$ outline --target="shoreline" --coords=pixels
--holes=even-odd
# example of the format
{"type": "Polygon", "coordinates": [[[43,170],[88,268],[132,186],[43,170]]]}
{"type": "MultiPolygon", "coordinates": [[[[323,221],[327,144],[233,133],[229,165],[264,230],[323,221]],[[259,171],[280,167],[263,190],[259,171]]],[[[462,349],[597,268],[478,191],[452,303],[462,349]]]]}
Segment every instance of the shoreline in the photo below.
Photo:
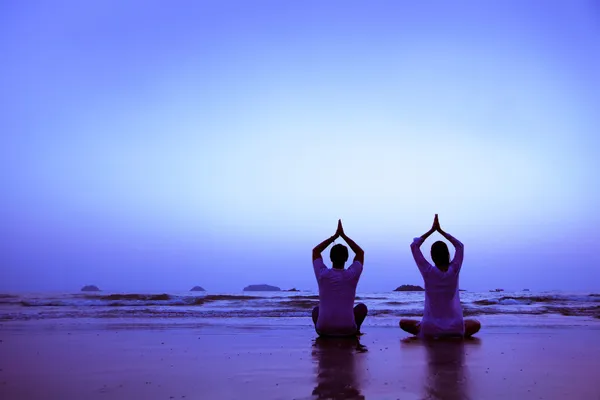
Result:
{"type": "MultiPolygon", "coordinates": [[[[136,319],[145,320],[159,318],[201,320],[232,319],[245,318],[249,321],[269,319],[280,319],[297,318],[301,320],[307,317],[314,306],[318,305],[318,293],[300,294],[295,293],[263,292],[250,295],[228,294],[211,294],[191,295],[187,293],[161,293],[83,294],[79,293],[0,295],[0,323],[7,321],[49,319],[62,320],[70,318],[109,320],[136,319]]],[[[551,293],[508,294],[470,293],[461,296],[464,317],[484,319],[496,322],[495,316],[504,316],[521,320],[521,316],[531,316],[531,322],[539,315],[553,320],[560,315],[571,318],[588,317],[600,320],[600,298],[597,294],[551,293]]],[[[394,292],[390,293],[359,293],[357,300],[369,307],[369,319],[378,324],[397,324],[394,318],[418,318],[422,316],[424,305],[424,293],[394,292]]]]}
{"type": "MultiPolygon", "coordinates": [[[[186,317],[142,317],[124,318],[120,317],[106,318],[99,317],[55,318],[30,319],[26,320],[0,320],[0,334],[4,331],[23,331],[43,329],[108,329],[114,328],[151,329],[188,329],[208,327],[221,327],[225,329],[250,327],[249,328],[309,330],[314,332],[314,326],[309,313],[300,317],[272,317],[268,316],[259,318],[239,317],[204,317],[200,318],[186,317]]],[[[600,319],[587,316],[566,316],[558,314],[543,314],[539,315],[523,314],[492,314],[464,318],[474,318],[482,322],[482,329],[523,328],[588,327],[600,329],[600,319]]],[[[362,326],[365,332],[372,328],[383,328],[396,329],[402,317],[394,316],[368,316],[362,326]]],[[[409,318],[420,319],[420,316],[409,318]]]]}

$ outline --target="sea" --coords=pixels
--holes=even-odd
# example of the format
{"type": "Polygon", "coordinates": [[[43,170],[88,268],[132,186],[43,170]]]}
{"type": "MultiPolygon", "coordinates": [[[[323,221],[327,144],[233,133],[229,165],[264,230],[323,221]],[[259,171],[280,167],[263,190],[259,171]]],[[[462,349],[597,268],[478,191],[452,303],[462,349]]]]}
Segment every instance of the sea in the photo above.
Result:
{"type": "MultiPolygon", "coordinates": [[[[254,325],[258,324],[311,325],[311,310],[318,305],[318,293],[301,291],[291,292],[279,291],[275,292],[249,292],[227,293],[196,292],[154,293],[117,293],[95,292],[61,293],[0,293],[0,323],[4,324],[13,321],[58,321],[66,319],[91,319],[109,321],[159,319],[163,321],[212,322],[233,321],[237,324],[254,325]]],[[[536,292],[465,292],[460,293],[465,317],[486,318],[492,322],[495,318],[503,324],[526,321],[533,324],[554,324],[557,319],[563,324],[587,322],[600,324],[600,293],[536,292]]],[[[424,292],[378,292],[374,293],[357,293],[356,301],[366,304],[369,309],[369,315],[364,325],[397,325],[400,318],[418,318],[422,316],[424,301],[424,292]]]]}

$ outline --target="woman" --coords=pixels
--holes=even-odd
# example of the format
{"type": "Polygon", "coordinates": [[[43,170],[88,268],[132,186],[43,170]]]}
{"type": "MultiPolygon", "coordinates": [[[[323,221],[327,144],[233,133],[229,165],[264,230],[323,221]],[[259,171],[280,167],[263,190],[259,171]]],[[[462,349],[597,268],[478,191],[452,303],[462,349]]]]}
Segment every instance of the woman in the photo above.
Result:
{"type": "Polygon", "coordinates": [[[461,336],[468,337],[479,331],[481,326],[477,320],[464,320],[459,295],[459,275],[463,260],[464,247],[461,242],[441,229],[438,218],[436,213],[432,228],[419,238],[415,238],[411,246],[411,250],[416,263],[423,277],[425,286],[425,304],[424,313],[421,323],[415,320],[401,319],[400,326],[403,330],[412,334],[425,337],[461,336]],[[455,257],[451,262],[448,248],[444,242],[440,241],[435,242],[431,248],[431,255],[435,268],[426,260],[421,252],[420,247],[427,238],[436,230],[455,247],[455,257]]]}

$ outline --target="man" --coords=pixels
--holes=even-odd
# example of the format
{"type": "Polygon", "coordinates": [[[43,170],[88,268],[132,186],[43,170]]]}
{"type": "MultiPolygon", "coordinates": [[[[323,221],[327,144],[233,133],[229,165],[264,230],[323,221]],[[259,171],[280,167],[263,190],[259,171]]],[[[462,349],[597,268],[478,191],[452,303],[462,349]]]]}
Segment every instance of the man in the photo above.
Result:
{"type": "Polygon", "coordinates": [[[318,335],[333,336],[352,336],[360,333],[360,327],[366,317],[368,310],[364,304],[360,303],[354,307],[354,303],[357,284],[363,269],[364,251],[352,240],[345,235],[340,219],[335,235],[325,240],[313,249],[313,266],[319,289],[319,305],[313,309],[312,318],[318,335]],[[327,247],[339,237],[343,238],[355,254],[354,260],[348,269],[343,269],[348,257],[348,248],[341,244],[334,245],[329,253],[333,268],[329,269],[324,264],[321,254],[327,247]]]}

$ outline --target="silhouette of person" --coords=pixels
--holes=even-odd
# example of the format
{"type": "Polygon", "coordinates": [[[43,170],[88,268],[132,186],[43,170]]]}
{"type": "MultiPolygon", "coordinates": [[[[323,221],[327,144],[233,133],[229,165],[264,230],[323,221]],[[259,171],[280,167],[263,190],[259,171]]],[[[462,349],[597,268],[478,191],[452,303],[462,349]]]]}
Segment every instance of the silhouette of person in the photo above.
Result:
{"type": "Polygon", "coordinates": [[[363,270],[364,252],[356,243],[345,234],[340,219],[336,233],[315,247],[312,252],[313,266],[319,289],[319,305],[313,309],[312,318],[318,335],[335,336],[351,336],[359,334],[361,325],[369,312],[365,304],[360,303],[354,306],[357,285],[363,270]],[[321,253],[339,237],[343,238],[348,244],[355,254],[354,261],[346,270],[344,266],[348,258],[348,249],[343,244],[337,244],[332,247],[330,254],[332,265],[330,269],[325,266],[321,253]]]}
{"type": "Polygon", "coordinates": [[[463,320],[463,312],[459,295],[459,278],[464,256],[464,245],[457,239],[443,230],[439,224],[438,215],[436,214],[431,229],[420,237],[415,238],[411,246],[411,250],[416,263],[422,275],[425,285],[425,299],[424,314],[421,321],[406,319],[400,320],[400,327],[405,331],[418,336],[436,337],[451,336],[460,336],[469,337],[478,332],[481,327],[479,321],[472,319],[463,320]],[[431,265],[422,254],[420,247],[427,238],[436,230],[455,247],[455,257],[451,260],[447,245],[441,241],[435,242],[431,248],[431,256],[435,266],[431,265]]]}

